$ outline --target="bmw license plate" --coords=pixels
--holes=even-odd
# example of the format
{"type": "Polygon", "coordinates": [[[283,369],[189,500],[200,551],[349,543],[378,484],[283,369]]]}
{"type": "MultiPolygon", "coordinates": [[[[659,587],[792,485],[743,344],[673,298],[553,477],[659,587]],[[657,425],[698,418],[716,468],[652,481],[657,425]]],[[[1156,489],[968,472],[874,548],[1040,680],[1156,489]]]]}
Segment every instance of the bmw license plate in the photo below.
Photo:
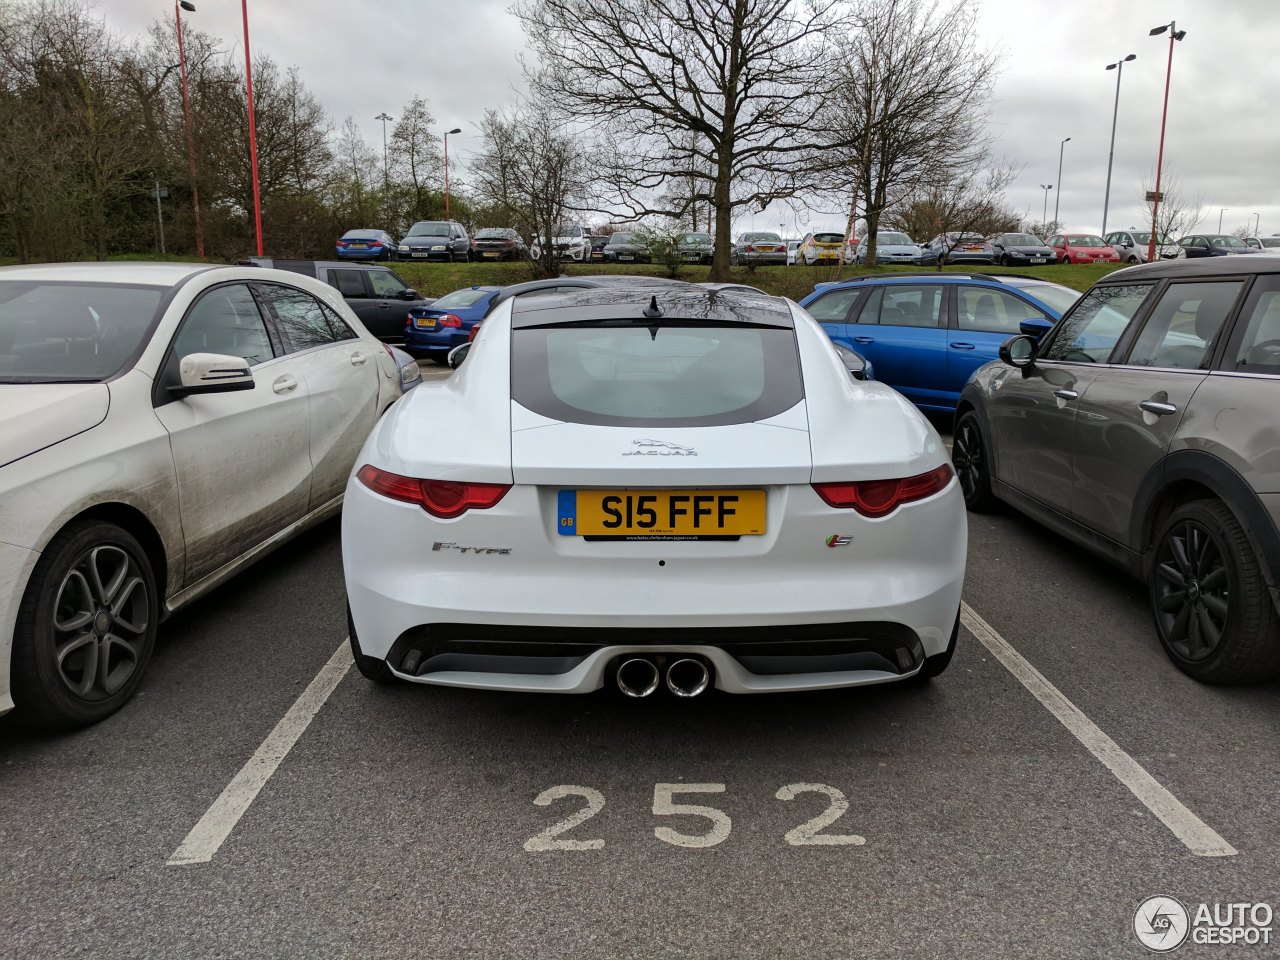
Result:
{"type": "Polygon", "coordinates": [[[355,249],[366,249],[366,244],[362,243],[350,243],[349,246],[355,249]]]}
{"type": "Polygon", "coordinates": [[[421,329],[436,328],[436,318],[424,318],[420,317],[415,319],[415,327],[421,329]]]}
{"type": "Polygon", "coordinates": [[[719,490],[697,489],[673,490],[594,490],[561,490],[558,494],[558,527],[560,535],[616,539],[697,539],[763,535],[766,530],[766,499],[764,490],[719,490]]]}

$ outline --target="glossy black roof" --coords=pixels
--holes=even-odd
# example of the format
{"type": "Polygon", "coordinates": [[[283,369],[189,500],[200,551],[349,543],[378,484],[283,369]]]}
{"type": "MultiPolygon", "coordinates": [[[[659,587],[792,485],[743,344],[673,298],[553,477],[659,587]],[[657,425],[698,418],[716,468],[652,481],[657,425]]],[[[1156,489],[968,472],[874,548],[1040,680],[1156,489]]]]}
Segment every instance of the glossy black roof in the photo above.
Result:
{"type": "Polygon", "coordinates": [[[792,329],[794,323],[790,308],[782,298],[739,290],[726,291],[710,290],[691,284],[676,283],[665,287],[616,283],[560,293],[517,299],[512,307],[512,327],[517,328],[563,323],[634,319],[639,324],[651,318],[646,312],[656,305],[661,312],[659,320],[699,320],[747,323],[792,329]]]}
{"type": "Polygon", "coordinates": [[[1161,261],[1124,268],[1109,274],[1097,283],[1103,284],[1139,280],[1170,279],[1193,279],[1199,277],[1210,277],[1265,273],[1280,273],[1280,256],[1259,253],[1250,255],[1234,255],[1161,261]]]}

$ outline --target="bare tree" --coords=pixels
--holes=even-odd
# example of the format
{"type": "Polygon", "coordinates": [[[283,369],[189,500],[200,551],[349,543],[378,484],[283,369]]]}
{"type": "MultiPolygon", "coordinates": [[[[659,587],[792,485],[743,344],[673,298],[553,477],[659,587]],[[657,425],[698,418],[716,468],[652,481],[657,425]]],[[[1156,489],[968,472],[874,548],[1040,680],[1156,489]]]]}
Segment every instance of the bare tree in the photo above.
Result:
{"type": "Polygon", "coordinates": [[[596,156],[613,163],[605,178],[625,219],[653,213],[686,219],[695,204],[709,204],[715,211],[715,250],[711,277],[724,280],[728,275],[732,220],[739,209],[763,210],[769,204],[807,191],[830,165],[820,146],[831,139],[821,133],[822,102],[834,63],[832,41],[845,0],[610,0],[516,0],[513,10],[522,21],[540,66],[529,77],[536,95],[581,122],[597,125],[609,147],[596,156]]]}
{"type": "Polygon", "coordinates": [[[975,8],[961,0],[861,0],[854,15],[856,25],[841,53],[836,96],[831,100],[828,126],[834,138],[831,151],[842,160],[836,168],[850,174],[850,208],[846,236],[851,236],[858,215],[866,218],[868,262],[875,263],[877,231],[882,213],[934,178],[938,167],[967,172],[983,164],[988,140],[983,131],[983,111],[999,66],[999,56],[983,48],[978,32],[975,8]]]}
{"type": "MultiPolygon", "coordinates": [[[[1203,196],[1198,193],[1192,201],[1184,192],[1179,177],[1165,169],[1161,178],[1162,196],[1156,212],[1158,241],[1167,238],[1171,243],[1194,231],[1203,219],[1203,196]]],[[[1151,229],[1155,202],[1146,198],[1154,189],[1154,173],[1148,178],[1144,178],[1142,189],[1145,215],[1141,229],[1145,232],[1151,229]]]]}
{"type": "Polygon", "coordinates": [[[554,243],[555,229],[570,213],[581,209],[586,201],[591,170],[584,147],[568,126],[543,105],[525,104],[508,113],[489,110],[482,124],[483,144],[480,154],[471,161],[472,188],[477,200],[499,214],[524,235],[533,237],[539,252],[533,264],[536,275],[553,276],[560,269],[554,243]]]}
{"type": "Polygon", "coordinates": [[[1007,161],[998,161],[968,170],[942,167],[931,181],[919,185],[913,193],[884,217],[888,225],[919,239],[943,236],[944,242],[937,261],[939,269],[960,243],[964,234],[986,236],[1016,230],[1021,221],[1019,214],[1009,209],[1005,201],[1005,191],[1020,172],[1020,167],[1007,161]]]}

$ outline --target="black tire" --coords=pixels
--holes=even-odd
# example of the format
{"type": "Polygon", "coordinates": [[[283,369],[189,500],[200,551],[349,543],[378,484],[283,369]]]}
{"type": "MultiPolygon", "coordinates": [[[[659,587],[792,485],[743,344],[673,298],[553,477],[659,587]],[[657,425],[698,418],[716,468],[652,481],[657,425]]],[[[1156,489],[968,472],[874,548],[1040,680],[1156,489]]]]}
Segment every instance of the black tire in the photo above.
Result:
{"type": "Polygon", "coordinates": [[[995,259],[994,264],[998,266],[1004,267],[1008,266],[1008,258],[1004,255],[1000,255],[995,259]]]}
{"type": "Polygon", "coordinates": [[[1202,683],[1229,685],[1260,683],[1280,676],[1280,621],[1252,544],[1242,525],[1222,502],[1208,499],[1189,502],[1173,511],[1156,536],[1149,582],[1152,610],[1157,634],[1166,653],[1180,670],[1202,683]]]}
{"type": "Polygon", "coordinates": [[[23,724],[48,730],[84,727],[100,721],[121,708],[137,691],[153,652],[159,618],[158,596],[150,560],[137,540],[126,529],[103,521],[83,520],[70,525],[55,536],[41,554],[21,602],[15,627],[11,665],[14,700],[23,724]],[[76,626],[58,626],[59,619],[70,625],[83,615],[89,618],[76,626]],[[82,588],[77,588],[72,575],[77,575],[82,588]]]}
{"type": "Polygon", "coordinates": [[[1072,262],[1069,256],[1064,255],[1060,262],[1065,265],[1071,264],[1072,262]]]}
{"type": "Polygon", "coordinates": [[[980,421],[975,411],[969,410],[957,421],[953,441],[952,458],[967,510],[977,513],[991,512],[999,503],[992,490],[989,460],[980,421]]]}
{"type": "Polygon", "coordinates": [[[397,682],[398,678],[392,673],[387,663],[383,660],[364,655],[359,644],[349,606],[347,610],[349,637],[354,663],[357,669],[363,676],[373,682],[381,684],[388,684],[397,682]]]}
{"type": "Polygon", "coordinates": [[[947,648],[941,653],[926,657],[921,669],[914,675],[904,682],[911,686],[918,686],[926,684],[932,679],[942,674],[948,667],[954,655],[957,644],[960,621],[958,610],[947,648]]]}

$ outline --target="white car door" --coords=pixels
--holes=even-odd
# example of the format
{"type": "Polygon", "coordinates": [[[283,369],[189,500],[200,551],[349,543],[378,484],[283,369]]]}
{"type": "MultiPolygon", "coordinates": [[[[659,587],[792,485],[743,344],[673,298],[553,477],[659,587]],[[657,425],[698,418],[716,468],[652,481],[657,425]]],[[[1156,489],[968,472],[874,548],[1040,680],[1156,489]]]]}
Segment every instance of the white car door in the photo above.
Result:
{"type": "Polygon", "coordinates": [[[356,458],[378,415],[381,346],[358,336],[351,326],[340,316],[304,290],[282,284],[264,283],[254,287],[272,308],[279,331],[307,386],[310,424],[310,453],[313,470],[310,505],[313,510],[341,495],[356,458]]]}
{"type": "Polygon", "coordinates": [[[196,300],[183,320],[155,387],[156,415],[168,432],[178,481],[179,510],[186,549],[185,585],[193,584],[306,514],[311,497],[308,390],[299,359],[286,355],[280,342],[273,341],[247,283],[232,283],[213,287],[196,300]],[[202,352],[238,356],[249,362],[254,378],[253,390],[190,396],[170,401],[168,388],[178,384],[178,364],[183,356],[202,352]]]}

